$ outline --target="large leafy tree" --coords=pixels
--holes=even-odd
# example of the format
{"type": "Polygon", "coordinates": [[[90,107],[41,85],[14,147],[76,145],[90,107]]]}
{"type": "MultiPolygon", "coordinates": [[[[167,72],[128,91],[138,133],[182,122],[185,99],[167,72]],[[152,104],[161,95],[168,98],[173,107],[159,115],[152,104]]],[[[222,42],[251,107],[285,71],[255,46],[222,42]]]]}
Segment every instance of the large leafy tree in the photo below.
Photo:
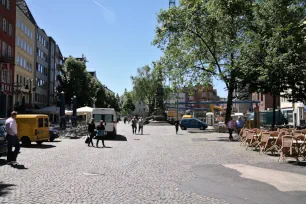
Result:
{"type": "MultiPolygon", "coordinates": [[[[236,88],[242,73],[240,66],[241,62],[240,47],[243,41],[243,35],[249,23],[249,17],[253,1],[251,0],[237,0],[233,1],[215,0],[182,0],[180,6],[166,10],[162,10],[158,15],[158,21],[159,25],[156,30],[156,35],[153,44],[156,45],[164,51],[164,57],[162,61],[165,72],[172,75],[174,69],[181,69],[180,73],[181,81],[183,81],[183,86],[206,85],[210,85],[212,77],[216,77],[224,82],[228,91],[228,99],[226,117],[226,121],[230,118],[232,106],[233,93],[236,88]]],[[[174,77],[178,77],[176,71],[174,77]]]]}
{"type": "Polygon", "coordinates": [[[74,95],[77,97],[77,101],[78,107],[85,106],[93,106],[94,101],[97,108],[113,108],[120,112],[119,101],[114,94],[106,93],[105,88],[102,83],[98,80],[92,77],[93,76],[86,71],[86,66],[84,62],[79,61],[72,57],[69,57],[65,62],[62,70],[62,75],[60,78],[60,87],[58,87],[58,93],[65,91],[65,100],[68,105],[71,101],[71,99],[74,95]]]}
{"type": "Polygon", "coordinates": [[[148,65],[145,66],[137,69],[137,75],[135,76],[131,76],[131,78],[133,85],[133,89],[135,101],[143,101],[148,104],[149,104],[149,111],[150,113],[153,109],[153,104],[156,93],[159,86],[158,82],[157,71],[153,69],[148,65]]]}
{"type": "Polygon", "coordinates": [[[306,79],[306,60],[305,25],[303,22],[305,19],[305,1],[297,0],[267,0],[263,1],[258,1],[253,4],[253,8],[252,23],[245,35],[245,42],[242,46],[241,53],[243,60],[242,69],[245,73],[242,85],[248,84],[251,91],[255,91],[263,93],[270,93],[273,97],[273,127],[275,123],[276,98],[280,93],[285,92],[285,96],[294,102],[299,101],[305,101],[306,97],[305,87],[306,79]]]}
{"type": "Polygon", "coordinates": [[[124,115],[131,114],[135,109],[134,101],[133,98],[133,94],[134,96],[133,92],[128,92],[126,89],[122,97],[122,102],[121,113],[124,115]]]}

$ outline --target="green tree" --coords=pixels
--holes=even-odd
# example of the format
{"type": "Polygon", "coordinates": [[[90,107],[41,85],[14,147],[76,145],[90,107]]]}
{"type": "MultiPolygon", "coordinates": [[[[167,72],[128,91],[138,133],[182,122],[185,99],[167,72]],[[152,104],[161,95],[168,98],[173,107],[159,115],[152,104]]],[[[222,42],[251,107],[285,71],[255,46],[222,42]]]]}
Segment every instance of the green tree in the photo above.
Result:
{"type": "Polygon", "coordinates": [[[156,28],[156,35],[153,44],[156,45],[164,51],[164,56],[162,62],[166,73],[180,79],[182,86],[210,85],[212,81],[212,77],[216,77],[224,82],[228,91],[228,99],[226,117],[226,121],[230,118],[232,107],[233,93],[236,88],[242,74],[240,66],[241,62],[240,47],[244,38],[243,34],[249,23],[249,17],[253,1],[251,0],[237,0],[233,1],[215,0],[182,0],[178,7],[167,10],[162,10],[158,15],[158,24],[164,26],[156,28]],[[180,69],[179,76],[173,73],[173,69],[180,69]]]}
{"type": "Polygon", "coordinates": [[[92,95],[91,91],[94,89],[94,85],[92,80],[92,76],[86,71],[86,66],[84,62],[81,62],[72,57],[69,57],[65,62],[62,71],[63,74],[61,78],[61,85],[58,89],[58,92],[64,91],[65,93],[65,100],[67,103],[71,101],[71,98],[75,95],[77,98],[77,103],[79,107],[85,105],[90,105],[92,102],[92,95]]]}
{"type": "Polygon", "coordinates": [[[242,46],[241,53],[244,64],[242,64],[243,70],[245,74],[243,85],[248,84],[252,92],[270,93],[273,97],[273,128],[276,122],[275,117],[276,101],[276,97],[285,91],[285,96],[294,102],[299,101],[305,101],[306,97],[305,87],[306,79],[306,60],[305,25],[303,22],[305,19],[305,1],[295,0],[267,0],[263,1],[257,1],[253,6],[252,26],[250,26],[248,31],[245,36],[245,42],[242,46]]]}
{"type": "Polygon", "coordinates": [[[149,113],[153,110],[152,108],[156,92],[159,85],[158,82],[156,70],[152,69],[151,69],[149,65],[145,66],[137,69],[137,75],[135,76],[131,76],[131,78],[133,85],[133,89],[135,101],[142,101],[149,105],[149,113]]]}
{"type": "Polygon", "coordinates": [[[122,114],[126,115],[129,114],[135,110],[135,107],[133,97],[133,93],[131,92],[127,92],[126,89],[123,95],[123,101],[121,111],[122,109],[122,114]]]}

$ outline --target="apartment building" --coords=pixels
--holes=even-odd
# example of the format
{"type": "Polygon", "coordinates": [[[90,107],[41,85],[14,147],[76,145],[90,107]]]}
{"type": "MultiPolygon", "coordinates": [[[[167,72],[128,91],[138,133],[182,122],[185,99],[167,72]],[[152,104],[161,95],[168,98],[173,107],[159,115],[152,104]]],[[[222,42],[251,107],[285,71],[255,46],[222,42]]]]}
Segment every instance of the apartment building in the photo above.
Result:
{"type": "Polygon", "coordinates": [[[15,108],[21,105],[25,105],[26,108],[32,108],[33,92],[33,88],[35,85],[34,77],[35,67],[35,60],[36,44],[35,39],[36,23],[29,9],[24,1],[17,0],[16,5],[16,26],[15,61],[16,63],[14,75],[14,80],[19,86],[19,90],[14,96],[14,100],[15,108]]]}
{"type": "Polygon", "coordinates": [[[0,3],[0,117],[5,117],[9,115],[9,112],[13,110],[13,104],[14,82],[14,71],[15,65],[14,61],[15,53],[15,35],[16,13],[16,0],[2,0],[0,3]]]}
{"type": "Polygon", "coordinates": [[[56,44],[55,40],[51,37],[49,37],[49,58],[48,80],[48,86],[47,84],[48,94],[48,106],[55,104],[56,89],[55,86],[55,56],[56,44]]]}
{"type": "Polygon", "coordinates": [[[42,108],[47,106],[48,104],[48,81],[49,59],[49,38],[44,30],[36,26],[36,59],[35,70],[34,74],[36,90],[34,96],[34,101],[36,108],[42,108]]]}

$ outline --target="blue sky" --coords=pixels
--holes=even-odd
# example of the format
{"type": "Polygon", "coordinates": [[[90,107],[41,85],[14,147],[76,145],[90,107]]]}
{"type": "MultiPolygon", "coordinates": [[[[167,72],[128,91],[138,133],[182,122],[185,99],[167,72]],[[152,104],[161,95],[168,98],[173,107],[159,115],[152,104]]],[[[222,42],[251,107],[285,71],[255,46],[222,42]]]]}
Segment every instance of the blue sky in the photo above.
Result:
{"type": "MultiPolygon", "coordinates": [[[[116,93],[122,94],[125,88],[131,91],[132,87],[130,76],[135,75],[138,68],[151,63],[153,61],[159,59],[162,53],[159,49],[151,45],[151,43],[155,35],[156,15],[162,8],[168,8],[168,0],[65,0],[26,0],[27,3],[38,25],[46,31],[48,35],[53,37],[59,45],[64,56],[69,56],[80,57],[83,53],[89,61],[87,65],[88,70],[96,70],[100,81],[116,93]]],[[[218,91],[218,96],[226,96],[223,83],[215,80],[214,84],[218,91]]]]}

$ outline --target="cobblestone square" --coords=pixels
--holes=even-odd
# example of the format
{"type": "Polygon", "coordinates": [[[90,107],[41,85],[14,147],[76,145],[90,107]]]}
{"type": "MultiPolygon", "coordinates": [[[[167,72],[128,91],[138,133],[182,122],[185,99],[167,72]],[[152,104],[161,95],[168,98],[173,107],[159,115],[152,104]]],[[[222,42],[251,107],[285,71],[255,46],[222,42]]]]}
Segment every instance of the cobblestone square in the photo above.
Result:
{"type": "MultiPolygon", "coordinates": [[[[221,165],[230,164],[239,164],[272,167],[277,164],[277,158],[258,154],[258,152],[248,151],[239,146],[239,142],[227,142],[227,134],[208,132],[203,133],[199,131],[193,132],[181,131],[176,135],[174,126],[144,126],[144,135],[133,135],[131,125],[119,123],[118,128],[118,140],[105,140],[106,148],[99,148],[89,147],[84,143],[84,139],[63,139],[55,142],[45,143],[41,146],[34,144],[29,148],[22,148],[18,159],[20,163],[24,165],[25,169],[17,169],[5,164],[5,157],[0,159],[0,203],[140,203],[235,203],[230,199],[216,194],[201,192],[202,188],[196,189],[192,182],[205,177],[201,173],[210,171],[215,168],[217,172],[227,168],[221,165]]],[[[220,182],[228,188],[235,188],[228,180],[231,174],[227,177],[227,171],[231,172],[235,170],[226,170],[220,182]]],[[[202,184],[212,184],[203,180],[202,184]]],[[[301,198],[297,203],[306,201],[301,198]]],[[[258,203],[263,203],[259,198],[258,203]]],[[[303,174],[301,170],[297,173],[303,174]]],[[[240,178],[244,181],[249,180],[240,178]]]]}

